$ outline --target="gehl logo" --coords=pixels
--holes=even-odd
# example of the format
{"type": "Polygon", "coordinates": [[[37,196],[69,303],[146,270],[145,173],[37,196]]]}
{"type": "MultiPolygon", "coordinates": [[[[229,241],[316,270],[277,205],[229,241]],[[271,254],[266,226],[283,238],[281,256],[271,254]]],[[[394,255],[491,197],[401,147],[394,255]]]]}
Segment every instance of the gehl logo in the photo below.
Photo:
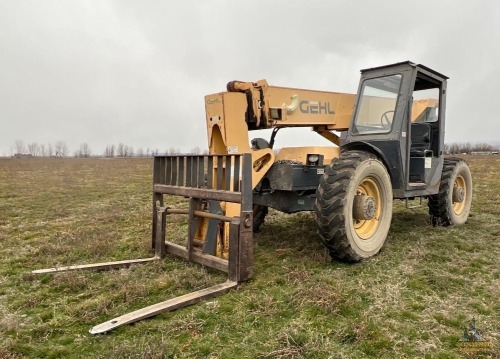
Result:
{"type": "Polygon", "coordinates": [[[312,101],[304,100],[299,103],[299,108],[300,112],[307,114],[332,114],[336,113],[334,111],[330,109],[330,102],[312,101]]]}

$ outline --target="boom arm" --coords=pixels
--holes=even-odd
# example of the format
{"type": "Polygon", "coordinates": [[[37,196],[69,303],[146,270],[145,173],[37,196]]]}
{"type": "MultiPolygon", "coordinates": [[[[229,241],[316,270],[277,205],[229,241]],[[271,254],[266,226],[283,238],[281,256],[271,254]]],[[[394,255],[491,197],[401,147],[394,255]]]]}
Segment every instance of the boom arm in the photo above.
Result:
{"type": "Polygon", "coordinates": [[[219,154],[251,153],[254,165],[252,182],[253,186],[257,184],[274,162],[275,156],[271,148],[255,150],[250,148],[249,143],[248,131],[260,129],[287,127],[311,127],[325,138],[338,145],[338,136],[329,131],[335,130],[340,131],[348,129],[355,103],[356,94],[349,94],[269,86],[266,80],[261,80],[255,83],[235,81],[228,83],[227,92],[209,95],[205,99],[208,142],[210,154],[219,154]]]}
{"type": "Polygon", "coordinates": [[[246,119],[250,129],[256,129],[291,126],[325,126],[330,130],[348,130],[355,102],[356,94],[351,94],[269,86],[265,80],[261,80],[255,83],[234,81],[227,84],[228,92],[238,92],[245,93],[249,110],[246,119]]]}

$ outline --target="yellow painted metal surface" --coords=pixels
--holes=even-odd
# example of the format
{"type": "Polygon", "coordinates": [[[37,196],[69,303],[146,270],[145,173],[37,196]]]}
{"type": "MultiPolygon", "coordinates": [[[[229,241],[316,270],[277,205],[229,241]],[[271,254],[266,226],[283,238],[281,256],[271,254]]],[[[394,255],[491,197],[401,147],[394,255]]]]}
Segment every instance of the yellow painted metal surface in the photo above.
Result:
{"type": "MultiPolygon", "coordinates": [[[[247,103],[245,94],[232,92],[232,93],[228,92],[205,96],[207,131],[209,150],[209,154],[236,154],[251,153],[253,165],[252,174],[252,188],[256,186],[275,161],[275,155],[273,149],[252,150],[249,145],[248,127],[244,117],[247,110],[247,103]]],[[[223,236],[219,238],[218,243],[217,256],[228,258],[229,240],[229,225],[227,222],[224,226],[223,236]]],[[[240,216],[241,205],[233,203],[222,203],[221,205],[225,211],[225,215],[229,217],[240,216]]],[[[214,173],[225,169],[217,169],[217,163],[214,163],[214,173]]],[[[206,224],[204,223],[199,227],[206,228],[206,224]]]]}
{"type": "Polygon", "coordinates": [[[228,84],[228,90],[235,92],[246,92],[252,95],[252,110],[257,120],[257,127],[262,128],[289,126],[314,126],[323,125],[332,130],[347,130],[349,126],[356,99],[356,94],[342,93],[270,86],[265,79],[257,82],[245,82],[233,81],[228,84]]]}
{"type": "Polygon", "coordinates": [[[307,157],[306,159],[307,154],[319,154],[324,156],[323,164],[329,164],[334,158],[338,158],[340,154],[340,147],[312,146],[308,146],[306,147],[289,147],[280,149],[277,156],[276,155],[276,160],[291,160],[300,162],[306,164],[307,157]]]}
{"type": "Polygon", "coordinates": [[[338,146],[340,146],[340,137],[336,134],[330,131],[329,127],[327,126],[316,126],[312,129],[320,135],[334,144],[338,146]]]}
{"type": "MultiPolygon", "coordinates": [[[[298,127],[312,127],[317,132],[332,142],[338,145],[338,136],[329,131],[334,130],[347,130],[350,123],[355,102],[355,95],[339,93],[269,86],[264,79],[255,83],[243,82],[233,82],[227,85],[231,92],[224,92],[205,96],[207,135],[210,154],[234,154],[251,153],[253,165],[252,174],[252,188],[256,186],[277,159],[288,159],[305,163],[307,154],[315,153],[324,155],[324,163],[330,163],[334,157],[338,157],[340,152],[338,147],[322,147],[316,146],[289,148],[282,148],[277,158],[272,148],[253,150],[249,144],[249,127],[245,119],[249,113],[253,114],[254,126],[258,128],[285,127],[289,126],[298,127]],[[251,95],[249,100],[245,91],[251,95]]],[[[229,239],[229,225],[225,223],[222,236],[218,237],[217,256],[227,258],[229,239]]],[[[240,205],[231,203],[221,203],[227,217],[239,216],[241,211],[240,205]]],[[[201,223],[196,237],[201,238],[206,231],[207,223],[201,223]]],[[[214,171],[225,171],[214,163],[214,171]]],[[[202,222],[208,221],[204,218],[202,222]]]]}
{"type": "Polygon", "coordinates": [[[461,201],[454,201],[452,202],[452,206],[453,210],[456,215],[461,215],[466,208],[466,202],[464,199],[468,196],[466,182],[463,176],[462,175],[458,175],[455,180],[453,185],[455,190],[455,186],[462,190],[463,196],[463,200],[461,201]]]}
{"type": "Polygon", "coordinates": [[[266,105],[268,109],[279,108],[283,109],[283,119],[271,122],[275,127],[285,126],[314,126],[323,125],[327,126],[332,130],[348,130],[351,119],[353,110],[355,105],[356,95],[352,94],[309,90],[269,86],[266,95],[266,105]]]}
{"type": "Polygon", "coordinates": [[[234,154],[251,153],[253,165],[252,182],[252,186],[255,187],[272,165],[275,159],[275,155],[272,149],[252,150],[249,144],[248,127],[244,117],[247,110],[247,105],[246,96],[242,93],[220,93],[205,97],[206,104],[207,130],[209,149],[209,154],[234,154]]]}
{"type": "Polygon", "coordinates": [[[411,122],[415,122],[418,117],[429,107],[434,108],[438,107],[438,100],[434,99],[424,99],[420,100],[414,100],[412,104],[412,109],[411,122]]]}
{"type": "Polygon", "coordinates": [[[362,220],[355,220],[354,229],[359,237],[365,240],[370,239],[377,229],[380,223],[379,220],[383,209],[382,196],[379,187],[377,183],[374,179],[370,177],[366,177],[358,186],[356,193],[358,195],[364,195],[373,198],[376,208],[374,217],[372,219],[362,220]]]}

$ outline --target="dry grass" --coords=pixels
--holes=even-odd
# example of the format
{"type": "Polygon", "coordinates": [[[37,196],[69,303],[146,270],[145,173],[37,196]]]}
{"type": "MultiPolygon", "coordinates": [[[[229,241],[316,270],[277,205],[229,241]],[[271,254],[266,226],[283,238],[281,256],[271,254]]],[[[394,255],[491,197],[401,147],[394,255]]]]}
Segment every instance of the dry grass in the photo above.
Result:
{"type": "MultiPolygon", "coordinates": [[[[473,316],[497,349],[492,355],[498,354],[500,327],[500,280],[498,239],[500,234],[500,156],[468,158],[475,180],[473,209],[469,222],[464,226],[453,228],[435,228],[429,225],[426,207],[408,211],[402,203],[397,203],[388,242],[377,257],[354,266],[331,261],[316,238],[313,215],[306,213],[288,216],[272,210],[261,232],[255,236],[255,276],[251,281],[222,297],[120,329],[104,336],[90,336],[87,331],[91,326],[138,308],[223,281],[224,275],[168,256],[165,261],[108,272],[79,272],[34,276],[29,270],[60,265],[145,257],[150,256],[151,161],[147,159],[0,160],[0,358],[375,358],[460,358],[456,342],[473,316]]],[[[185,219],[172,217],[169,235],[181,239],[187,229],[185,219]]]]}

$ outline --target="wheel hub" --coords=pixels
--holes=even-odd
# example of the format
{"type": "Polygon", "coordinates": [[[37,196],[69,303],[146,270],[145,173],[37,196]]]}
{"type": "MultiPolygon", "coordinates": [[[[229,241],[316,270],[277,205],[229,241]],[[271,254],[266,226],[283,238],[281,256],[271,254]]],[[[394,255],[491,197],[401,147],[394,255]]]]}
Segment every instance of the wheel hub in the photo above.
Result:
{"type": "Polygon", "coordinates": [[[456,203],[462,203],[464,200],[465,196],[465,192],[463,188],[458,186],[453,188],[452,199],[453,202],[456,203]]]}
{"type": "Polygon", "coordinates": [[[370,220],[375,217],[376,209],[376,204],[375,199],[369,196],[363,194],[359,194],[354,196],[353,211],[353,217],[358,220],[370,220]]]}

